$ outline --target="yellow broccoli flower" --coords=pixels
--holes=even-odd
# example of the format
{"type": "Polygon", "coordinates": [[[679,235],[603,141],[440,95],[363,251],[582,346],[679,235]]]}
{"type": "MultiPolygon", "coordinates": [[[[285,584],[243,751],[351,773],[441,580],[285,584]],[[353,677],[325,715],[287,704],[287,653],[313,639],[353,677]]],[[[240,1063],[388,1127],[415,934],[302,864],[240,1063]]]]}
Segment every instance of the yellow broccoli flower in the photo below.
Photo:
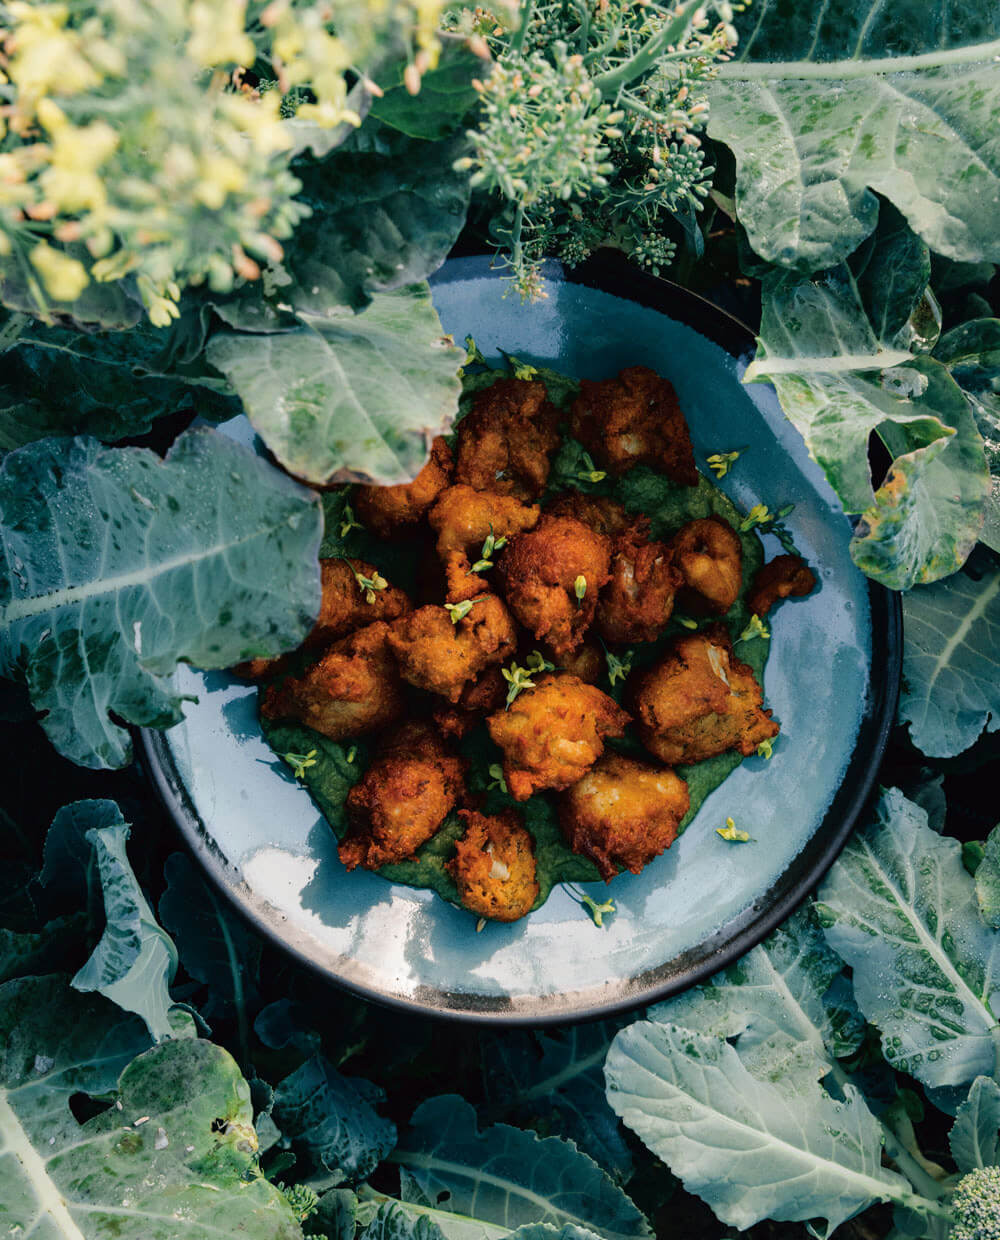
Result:
{"type": "Polygon", "coordinates": [[[255,58],[255,47],[245,29],[245,0],[194,0],[189,9],[189,20],[192,32],[187,44],[188,53],[199,64],[208,67],[224,64],[251,65],[255,58]]]}
{"type": "Polygon", "coordinates": [[[101,82],[101,76],[85,57],[79,32],[63,29],[69,17],[69,6],[62,4],[36,4],[15,0],[7,6],[16,23],[13,32],[16,51],[9,65],[9,76],[29,102],[51,92],[66,95],[94,88],[101,82]]]}
{"type": "Polygon", "coordinates": [[[29,256],[32,264],[40,274],[46,290],[52,298],[58,301],[74,301],[89,283],[88,273],[80,261],[53,247],[44,242],[40,242],[31,249],[29,256]]]}

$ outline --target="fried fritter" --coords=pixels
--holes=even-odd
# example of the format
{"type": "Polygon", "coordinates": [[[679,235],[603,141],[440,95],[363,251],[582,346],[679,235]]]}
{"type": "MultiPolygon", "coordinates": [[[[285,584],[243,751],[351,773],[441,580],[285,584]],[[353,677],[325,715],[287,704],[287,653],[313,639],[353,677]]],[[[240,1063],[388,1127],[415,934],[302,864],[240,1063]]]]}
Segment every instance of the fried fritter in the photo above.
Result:
{"type": "Polygon", "coordinates": [[[421,720],[406,722],[388,737],[360,782],[351,789],[345,803],[350,828],[337,848],[341,861],[348,870],[360,866],[370,869],[411,858],[419,847],[437,831],[462,792],[463,762],[449,751],[435,731],[421,720]]]}
{"type": "Polygon", "coordinates": [[[585,640],[576,650],[559,657],[546,648],[544,652],[549,661],[556,664],[557,670],[569,673],[588,684],[594,684],[601,678],[605,669],[605,657],[599,646],[590,640],[585,640]]]}
{"type": "Polygon", "coordinates": [[[326,653],[299,678],[287,678],[264,687],[261,695],[260,712],[263,718],[274,720],[295,720],[336,741],[356,736],[393,723],[403,714],[405,704],[397,666],[388,645],[389,625],[379,620],[334,643],[326,653]]]}
{"type": "Polygon", "coordinates": [[[419,521],[450,482],[452,467],[451,452],[444,438],[439,436],[432,442],[430,458],[412,482],[391,486],[358,486],[354,493],[354,507],[359,518],[373,533],[383,538],[388,538],[419,521]]]}
{"type": "Polygon", "coordinates": [[[668,765],[695,763],[734,748],[746,757],[753,753],[761,742],[778,734],[779,726],[762,707],[762,691],[751,668],[733,657],[731,637],[721,624],[676,640],[662,658],[640,677],[631,696],[641,740],[650,753],[668,765]]]}
{"type": "Polygon", "coordinates": [[[737,599],[742,581],[742,547],[738,536],[728,522],[716,515],[686,523],[674,536],[668,547],[683,579],[684,591],[681,603],[696,614],[725,614],[737,599]]]}
{"type": "Polygon", "coordinates": [[[525,800],[540,788],[564,789],[579,780],[603,752],[605,736],[621,737],[631,717],[605,694],[571,674],[549,674],[539,677],[534,688],[520,693],[508,709],[497,711],[486,720],[492,740],[502,749],[504,778],[515,800],[525,800]]]}
{"type": "Polygon", "coordinates": [[[673,843],[680,823],[689,808],[690,799],[686,783],[670,769],[657,767],[613,753],[606,753],[580,780],[559,796],[559,819],[562,830],[573,851],[590,858],[606,881],[610,881],[623,867],[635,874],[673,843]]]}
{"type": "Polygon", "coordinates": [[[498,666],[488,668],[474,681],[467,683],[462,690],[457,702],[453,705],[442,702],[434,707],[432,713],[435,722],[443,735],[460,739],[488,714],[500,708],[504,703],[507,691],[507,685],[498,666]]]}
{"type": "Polygon", "coordinates": [[[669,548],[661,542],[651,542],[632,530],[617,537],[614,542],[611,564],[611,579],[601,592],[596,612],[595,626],[606,642],[624,644],[655,641],[669,620],[673,610],[675,593],[684,580],[673,563],[669,548]]]}
{"type": "Polygon", "coordinates": [[[575,491],[563,494],[545,508],[545,516],[573,517],[598,533],[611,538],[635,530],[638,534],[648,536],[650,525],[649,519],[642,514],[629,514],[622,504],[610,498],[586,495],[575,491]]]}
{"type": "Polygon", "coordinates": [[[610,540],[574,518],[543,515],[535,530],[514,537],[499,564],[506,599],[517,619],[560,658],[576,649],[593,621],[599,593],[610,578],[610,540]],[[576,588],[582,578],[581,593],[576,588]]]}
{"type": "MultiPolygon", "coordinates": [[[[456,602],[471,598],[489,589],[486,579],[471,572],[471,565],[479,561],[484,544],[491,534],[496,539],[506,539],[535,527],[541,513],[537,505],[525,505],[513,497],[478,491],[463,483],[445,490],[429,513],[429,523],[438,534],[437,550],[446,571],[449,601],[456,602]]],[[[494,564],[500,551],[493,556],[494,564]]]]}
{"type": "Polygon", "coordinates": [[[455,480],[478,490],[513,496],[522,500],[535,500],[544,490],[550,470],[551,458],[559,443],[557,428],[558,412],[548,399],[542,382],[513,379],[500,380],[478,394],[472,409],[457,426],[455,480]]]}
{"type": "Polygon", "coordinates": [[[599,465],[617,476],[640,463],[663,472],[674,481],[687,486],[696,486],[699,478],[688,428],[672,385],[647,367],[637,366],[623,369],[616,378],[598,382],[582,380],[580,394],[571,406],[571,433],[581,441],[599,465]]]}
{"type": "Polygon", "coordinates": [[[445,607],[432,605],[423,607],[395,622],[387,638],[403,678],[413,685],[441,695],[453,703],[458,703],[465,686],[488,667],[503,662],[516,648],[517,635],[512,618],[501,600],[496,595],[485,595],[455,624],[445,607]]]}
{"type": "Polygon", "coordinates": [[[529,912],[538,896],[533,838],[520,822],[518,813],[510,809],[489,816],[470,810],[459,810],[459,816],[467,822],[465,834],[456,844],[456,855],[446,866],[456,883],[463,906],[479,916],[504,922],[515,921],[529,912]]]}
{"type": "Polygon", "coordinates": [[[747,596],[747,604],[751,613],[761,616],[766,615],[778,601],[788,597],[801,597],[809,594],[816,585],[816,577],[806,563],[798,555],[784,554],[776,557],[757,571],[747,596]]]}

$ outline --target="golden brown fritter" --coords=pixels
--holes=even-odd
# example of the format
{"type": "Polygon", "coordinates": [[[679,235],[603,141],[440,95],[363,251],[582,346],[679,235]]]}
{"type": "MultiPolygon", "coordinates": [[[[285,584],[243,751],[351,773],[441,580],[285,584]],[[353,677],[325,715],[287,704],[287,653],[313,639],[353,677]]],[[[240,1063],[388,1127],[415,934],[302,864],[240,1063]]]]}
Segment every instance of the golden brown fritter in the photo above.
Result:
{"type": "Polygon", "coordinates": [[[815,575],[798,555],[783,554],[776,557],[757,571],[747,596],[747,604],[751,613],[761,616],[766,615],[778,601],[788,597],[799,597],[808,595],[816,585],[815,575]]]}
{"type": "Polygon", "coordinates": [[[580,492],[573,491],[562,494],[544,509],[545,515],[550,516],[572,517],[598,533],[611,538],[634,530],[639,534],[648,536],[650,525],[649,519],[641,514],[629,514],[620,502],[605,497],[584,495],[580,492]]]}
{"type": "Polygon", "coordinates": [[[542,382],[503,378],[478,394],[472,410],[457,424],[455,480],[478,490],[513,496],[522,500],[536,499],[544,490],[550,470],[551,458],[559,443],[557,428],[558,412],[548,399],[542,382]]]}
{"type": "Polygon", "coordinates": [[[517,619],[560,658],[576,649],[593,621],[599,593],[610,577],[610,540],[574,518],[543,515],[534,531],[515,536],[501,559],[500,570],[506,599],[517,619]]]}
{"type": "Polygon", "coordinates": [[[388,645],[389,625],[379,620],[334,643],[326,653],[300,677],[286,679],[267,686],[262,691],[260,709],[263,718],[273,720],[296,720],[337,742],[392,724],[403,714],[405,704],[397,666],[388,645]]]}
{"type": "Polygon", "coordinates": [[[668,765],[691,764],[734,748],[745,756],[752,754],[761,742],[778,734],[779,726],[762,707],[762,691],[751,668],[734,658],[729,633],[719,624],[706,630],[677,639],[653,667],[641,676],[631,697],[641,740],[650,753],[668,765]]]}
{"type": "Polygon", "coordinates": [[[522,691],[507,710],[498,710],[486,720],[492,740],[502,749],[504,778],[512,795],[518,800],[525,800],[540,788],[564,789],[579,780],[602,753],[606,736],[621,737],[631,717],[607,695],[570,674],[549,674],[539,677],[533,689],[522,691]]]}
{"type": "Polygon", "coordinates": [[[475,681],[467,683],[462,690],[457,702],[453,705],[442,702],[434,707],[432,713],[435,722],[443,735],[460,739],[487,715],[500,708],[504,703],[507,691],[507,685],[498,666],[487,668],[475,681]]]}
{"type": "Polygon", "coordinates": [[[671,770],[630,759],[615,753],[606,753],[578,782],[560,795],[558,812],[561,828],[573,851],[592,859],[605,881],[609,881],[623,868],[635,874],[673,843],[680,823],[689,808],[690,798],[686,783],[671,770]]]}
{"type": "Polygon", "coordinates": [[[453,703],[458,703],[465,686],[487,668],[502,662],[515,650],[517,637],[512,618],[501,600],[496,595],[485,595],[455,624],[445,607],[431,605],[423,607],[395,622],[387,638],[403,678],[413,685],[441,695],[453,703]]]}
{"type": "Polygon", "coordinates": [[[616,538],[613,547],[610,580],[601,592],[596,612],[595,627],[606,642],[627,644],[654,641],[668,622],[673,610],[675,594],[684,580],[672,561],[670,550],[663,542],[651,542],[634,532],[628,532],[616,538]]]}
{"type": "Polygon", "coordinates": [[[722,517],[711,516],[686,523],[674,536],[669,545],[673,559],[683,579],[684,591],[681,601],[682,605],[696,614],[725,614],[736,600],[742,582],[742,548],[738,535],[722,517]]]}
{"type": "Polygon", "coordinates": [[[586,639],[576,650],[559,657],[547,648],[543,652],[546,658],[556,664],[557,670],[570,673],[586,683],[593,684],[599,680],[605,671],[605,660],[603,652],[597,644],[586,639]]]}
{"type": "Polygon", "coordinates": [[[377,536],[387,538],[417,523],[449,484],[452,470],[451,452],[444,438],[439,436],[433,440],[428,461],[412,482],[391,486],[358,486],[353,495],[355,511],[360,520],[377,536]]]}
{"type": "Polygon", "coordinates": [[[636,465],[644,464],[663,472],[674,481],[687,486],[696,486],[699,478],[688,429],[672,385],[647,367],[636,366],[623,369],[616,378],[597,382],[583,379],[579,396],[571,405],[571,430],[601,467],[617,476],[636,465]]]}
{"type": "Polygon", "coordinates": [[[462,793],[463,762],[449,751],[437,734],[427,723],[417,720],[404,724],[388,737],[360,782],[351,789],[345,803],[350,828],[337,848],[341,860],[348,871],[358,866],[369,869],[411,858],[419,847],[436,832],[462,793]]]}
{"type": "MultiPolygon", "coordinates": [[[[473,597],[490,588],[485,577],[471,573],[471,566],[480,560],[484,543],[491,534],[496,539],[509,539],[518,533],[535,528],[541,512],[537,505],[525,505],[513,497],[478,491],[462,483],[444,491],[429,513],[428,521],[438,535],[437,550],[445,568],[449,601],[456,602],[473,597]]],[[[500,556],[498,550],[492,557],[494,565],[500,556]]]]}
{"type": "Polygon", "coordinates": [[[374,565],[362,560],[336,557],[320,559],[322,593],[320,612],[314,627],[303,643],[306,648],[319,649],[350,632],[379,620],[392,621],[410,611],[412,604],[404,591],[387,583],[383,589],[368,589],[357,579],[375,580],[378,572],[374,565]]]}
{"type": "Polygon", "coordinates": [[[520,822],[518,814],[511,809],[489,816],[471,810],[460,810],[459,814],[467,823],[465,834],[456,844],[456,856],[446,865],[457,885],[461,904],[479,916],[504,922],[515,921],[529,912],[538,896],[533,838],[520,822]]]}

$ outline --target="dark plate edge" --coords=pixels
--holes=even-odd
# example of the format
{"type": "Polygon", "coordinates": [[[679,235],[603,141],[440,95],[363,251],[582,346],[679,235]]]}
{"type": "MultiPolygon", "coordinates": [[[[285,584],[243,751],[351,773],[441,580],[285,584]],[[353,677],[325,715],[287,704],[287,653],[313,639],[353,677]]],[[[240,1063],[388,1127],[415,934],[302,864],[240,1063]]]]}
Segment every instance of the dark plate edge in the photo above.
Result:
{"type": "MultiPolygon", "coordinates": [[[[371,1003],[416,1015],[478,1024],[529,1027],[573,1024],[612,1017],[667,998],[707,978],[748,952],[792,913],[826,874],[851,834],[875,788],[878,772],[895,719],[902,664],[902,609],[899,595],[870,581],[872,649],[868,697],[855,744],[842,781],[818,829],[774,885],[751,906],[694,949],[630,980],[626,993],[606,1002],[588,1001],[573,1010],[535,1013],[504,1010],[496,999],[439,990],[425,1001],[389,995],[338,976],[283,934],[284,916],[275,910],[270,922],[247,884],[221,854],[187,794],[163,732],[153,729],[137,729],[151,783],[193,852],[242,917],[267,938],[325,980],[371,1003]]],[[[556,263],[545,263],[546,278],[584,285],[640,303],[690,326],[737,358],[750,354],[756,342],[748,327],[725,311],[680,286],[636,270],[623,259],[601,253],[569,272],[556,263]]],[[[489,257],[454,259],[431,279],[431,285],[491,274],[489,257]]],[[[543,1008],[551,997],[535,1000],[543,1008]]]]}

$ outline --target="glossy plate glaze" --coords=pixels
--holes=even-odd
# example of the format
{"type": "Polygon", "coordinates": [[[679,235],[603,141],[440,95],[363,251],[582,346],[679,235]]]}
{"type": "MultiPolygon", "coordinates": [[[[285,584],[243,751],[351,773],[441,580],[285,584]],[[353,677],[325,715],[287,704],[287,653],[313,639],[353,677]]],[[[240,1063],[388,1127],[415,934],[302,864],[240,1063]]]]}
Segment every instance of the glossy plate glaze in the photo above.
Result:
{"type": "MultiPolygon", "coordinates": [[[[764,698],[783,728],[770,761],[750,757],[709,797],[681,839],[640,874],[589,885],[596,899],[613,898],[617,911],[598,929],[567,890],[557,888],[543,907],[512,926],[492,923],[476,934],[474,917],[431,894],[340,867],[334,834],[259,733],[254,689],[223,674],[180,669],[175,687],[199,700],[185,705],[185,721],[166,733],[146,732],[143,737],[153,777],[185,836],[214,879],[257,926],[333,981],[375,1000],[452,1018],[532,1024],[590,1018],[658,999],[708,975],[747,950],[790,912],[835,859],[871,789],[895,709],[900,657],[899,607],[895,597],[870,584],[848,557],[849,521],[768,386],[740,384],[754,341],[732,318],[679,288],[612,264],[592,263],[568,275],[549,269],[546,300],[524,307],[482,258],[450,261],[434,281],[434,299],[446,330],[458,340],[471,333],[489,361],[503,350],[581,378],[606,378],[627,365],[646,364],[672,380],[687,416],[699,462],[712,452],[746,449],[721,486],[744,511],[756,503],[796,505],[786,524],[821,582],[812,596],[784,604],[774,615],[764,698]],[[753,836],[751,844],[726,843],[715,833],[729,815],[753,836]]],[[[239,418],[227,430],[250,443],[249,426],[239,418]]],[[[769,558],[782,549],[770,535],[764,539],[769,558]]]]}

